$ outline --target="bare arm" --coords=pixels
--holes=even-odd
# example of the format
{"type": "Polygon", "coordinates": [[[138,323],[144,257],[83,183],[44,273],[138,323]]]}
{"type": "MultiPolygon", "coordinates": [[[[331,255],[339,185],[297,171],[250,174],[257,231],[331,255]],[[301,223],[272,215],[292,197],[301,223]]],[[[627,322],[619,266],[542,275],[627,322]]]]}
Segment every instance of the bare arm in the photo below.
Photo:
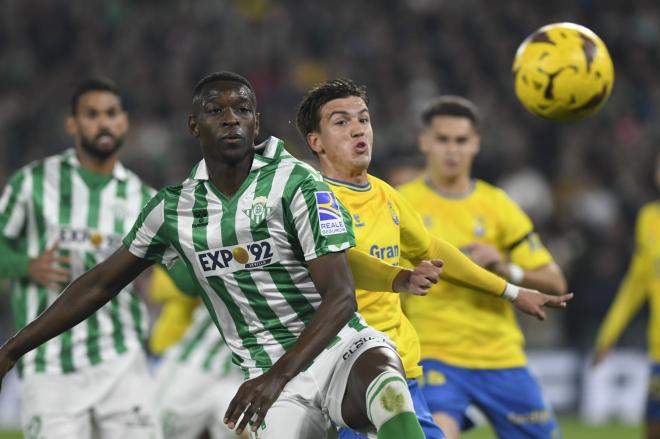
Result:
{"type": "Polygon", "coordinates": [[[110,257],[71,283],[52,304],[38,317],[6,342],[0,349],[0,380],[21,356],[68,329],[74,326],[92,314],[115,296],[144,269],[151,265],[152,262],[133,256],[126,248],[122,247],[110,257]]]}
{"type": "Polygon", "coordinates": [[[295,345],[274,364],[269,371],[254,379],[247,381],[242,385],[226,411],[224,420],[232,430],[236,425],[242,413],[243,417],[235,431],[240,434],[254,414],[258,413],[251,430],[256,431],[270,407],[277,398],[286,384],[321,353],[354,314],[356,306],[353,278],[344,252],[327,254],[308,262],[309,270],[316,287],[322,297],[322,301],[314,316],[301,334],[295,345]]]}
{"type": "Polygon", "coordinates": [[[527,288],[535,289],[547,294],[558,295],[566,294],[566,280],[561,270],[557,264],[553,262],[534,269],[527,270],[517,265],[508,263],[504,261],[499,252],[494,246],[480,243],[476,243],[465,247],[463,249],[475,263],[493,272],[517,285],[527,288]]]}
{"type": "MultiPolygon", "coordinates": [[[[555,262],[533,270],[523,270],[523,278],[518,284],[523,287],[535,289],[547,294],[558,295],[566,294],[567,285],[566,280],[561,270],[555,262]]],[[[500,273],[507,279],[511,280],[511,267],[507,265],[506,268],[507,272],[500,273]]]]}

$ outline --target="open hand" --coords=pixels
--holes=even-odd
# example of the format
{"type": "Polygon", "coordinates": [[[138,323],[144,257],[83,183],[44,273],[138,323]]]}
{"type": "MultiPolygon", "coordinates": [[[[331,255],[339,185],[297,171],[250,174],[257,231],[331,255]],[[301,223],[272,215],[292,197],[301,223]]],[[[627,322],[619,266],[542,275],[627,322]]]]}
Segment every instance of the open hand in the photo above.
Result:
{"type": "Polygon", "coordinates": [[[28,267],[28,276],[30,280],[44,287],[58,288],[65,284],[70,280],[69,275],[69,270],[64,268],[59,268],[58,265],[69,265],[69,258],[57,255],[58,245],[57,241],[53,246],[40,255],[31,260],[28,267]]]}
{"type": "Polygon", "coordinates": [[[244,382],[240,387],[236,394],[230,403],[224,417],[224,421],[230,429],[235,429],[237,434],[241,435],[249,421],[253,432],[257,430],[263,421],[267,412],[279,396],[288,381],[288,379],[274,369],[270,369],[269,371],[258,377],[244,382]],[[239,424],[238,421],[242,414],[243,415],[239,424]]]}
{"type": "Polygon", "coordinates": [[[497,248],[491,245],[480,243],[475,243],[462,247],[461,249],[472,261],[484,268],[494,271],[493,268],[503,263],[502,257],[497,248]]]}
{"type": "Polygon", "coordinates": [[[513,302],[516,307],[525,313],[536,317],[540,320],[545,320],[546,314],[542,307],[566,308],[566,302],[573,298],[573,293],[558,296],[550,295],[538,292],[538,291],[524,288],[520,288],[518,296],[513,302]]]}

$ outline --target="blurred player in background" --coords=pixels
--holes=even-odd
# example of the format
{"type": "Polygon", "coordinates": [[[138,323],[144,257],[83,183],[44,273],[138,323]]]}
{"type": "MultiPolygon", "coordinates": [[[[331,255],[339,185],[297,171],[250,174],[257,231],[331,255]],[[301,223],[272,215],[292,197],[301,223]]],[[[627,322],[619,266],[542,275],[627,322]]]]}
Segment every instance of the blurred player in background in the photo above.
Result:
{"type": "MultiPolygon", "coordinates": [[[[477,297],[485,302],[501,302],[502,307],[509,305],[500,298],[504,292],[518,294],[517,305],[527,312],[537,315],[544,312],[539,307],[545,304],[557,305],[568,299],[548,296],[517,288],[473,263],[457,249],[446,242],[430,236],[416,211],[388,184],[368,174],[373,142],[373,136],[366,89],[347,79],[329,80],[309,91],[299,106],[296,119],[298,129],[312,150],[319,158],[324,179],[352,216],[357,247],[396,266],[402,257],[415,262],[425,259],[440,259],[444,261],[443,276],[487,293],[477,297]]],[[[371,326],[388,334],[395,343],[404,365],[416,412],[427,438],[441,438],[442,433],[432,420],[428,407],[418,387],[417,379],[421,376],[419,339],[414,329],[402,311],[400,295],[362,290],[358,289],[356,293],[359,311],[371,326]]],[[[360,437],[356,432],[342,428],[340,438],[360,437]]]]}
{"type": "Polygon", "coordinates": [[[243,380],[240,368],[232,364],[231,354],[207,311],[201,304],[201,300],[195,291],[183,293],[163,269],[155,267],[150,284],[150,298],[164,304],[150,336],[150,347],[152,352],[162,356],[156,375],[156,399],[165,439],[195,439],[210,437],[210,439],[239,438],[223,424],[222,417],[243,380]]]}
{"type": "MultiPolygon", "coordinates": [[[[557,423],[543,397],[539,386],[528,370],[523,349],[523,336],[517,325],[512,306],[494,297],[486,297],[468,286],[441,282],[422,301],[409,296],[404,303],[406,314],[419,333],[424,371],[424,394],[436,420],[450,439],[459,438],[459,432],[472,426],[465,413],[469,405],[474,404],[486,414],[501,439],[538,438],[548,439],[560,437],[557,423]]],[[[430,232],[447,240],[459,248],[476,263],[514,284],[557,295],[564,294],[566,287],[564,276],[535,233],[530,219],[503,191],[471,176],[472,163],[480,148],[477,108],[469,101],[459,97],[446,96],[437,99],[422,114],[422,131],[419,137],[420,149],[426,157],[426,171],[424,176],[401,187],[399,192],[419,213],[430,232]]]]}
{"type": "MultiPolygon", "coordinates": [[[[118,162],[118,154],[128,128],[128,117],[122,106],[121,95],[113,82],[104,78],[91,78],[81,83],[74,91],[66,127],[75,140],[73,148],[23,167],[9,181],[0,200],[0,274],[13,280],[12,309],[18,329],[30,323],[56,299],[65,285],[107,257],[121,245],[121,239],[130,229],[142,208],[155,192],[118,162]]],[[[82,322],[24,356],[17,363],[18,374],[22,379],[22,425],[26,437],[32,439],[65,438],[92,438],[111,439],[137,439],[161,437],[154,406],[152,381],[147,372],[143,345],[147,328],[147,314],[132,285],[128,284],[116,297],[82,322]]]]}
{"type": "MultiPolygon", "coordinates": [[[[637,313],[646,300],[650,305],[650,318],[648,330],[648,341],[650,357],[652,362],[647,404],[646,419],[647,439],[660,439],[660,202],[656,200],[643,206],[638,215],[635,233],[635,251],[627,273],[600,329],[596,343],[596,353],[594,359],[594,365],[601,363],[618,339],[633,315],[637,313]]],[[[656,184],[660,189],[660,149],[656,154],[656,170],[655,174],[656,184]]]]}
{"type": "Polygon", "coordinates": [[[232,363],[231,353],[227,347],[204,305],[195,310],[192,323],[182,340],[166,351],[157,374],[157,401],[160,411],[164,437],[168,439],[196,439],[206,430],[211,439],[230,439],[239,437],[222,422],[222,418],[243,380],[241,369],[232,363]]]}
{"type": "Polygon", "coordinates": [[[191,324],[193,311],[197,308],[200,302],[200,297],[182,293],[164,267],[157,266],[153,269],[149,284],[149,298],[152,302],[163,305],[159,311],[157,320],[153,324],[149,338],[149,351],[156,356],[160,356],[173,345],[182,339],[191,324]]]}

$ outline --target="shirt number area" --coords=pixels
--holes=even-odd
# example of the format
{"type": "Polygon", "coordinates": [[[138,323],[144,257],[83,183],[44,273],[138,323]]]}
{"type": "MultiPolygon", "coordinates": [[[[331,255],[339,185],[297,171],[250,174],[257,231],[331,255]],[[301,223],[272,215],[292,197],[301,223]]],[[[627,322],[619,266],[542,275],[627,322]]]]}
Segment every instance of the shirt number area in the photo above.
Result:
{"type": "Polygon", "coordinates": [[[273,264],[280,261],[280,259],[272,238],[259,241],[196,252],[196,261],[200,270],[205,277],[217,276],[242,270],[251,270],[273,264]]]}

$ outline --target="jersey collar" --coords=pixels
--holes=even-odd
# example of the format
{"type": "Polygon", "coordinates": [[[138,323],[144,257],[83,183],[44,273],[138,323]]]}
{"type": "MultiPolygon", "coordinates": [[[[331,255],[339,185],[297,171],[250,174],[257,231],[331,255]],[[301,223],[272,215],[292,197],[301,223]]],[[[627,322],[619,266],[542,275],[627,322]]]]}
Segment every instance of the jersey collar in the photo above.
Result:
{"type": "MultiPolygon", "coordinates": [[[[120,163],[122,162],[116,161],[114,167],[113,166],[112,177],[120,181],[123,181],[127,179],[128,175],[126,168],[120,163]]],[[[73,167],[78,169],[82,167],[79,161],[73,148],[70,148],[65,151],[65,155],[67,156],[67,162],[73,167]]]]}
{"type": "Polygon", "coordinates": [[[341,187],[357,192],[367,192],[371,190],[371,184],[369,179],[366,184],[362,185],[335,179],[328,177],[324,175],[323,177],[326,184],[337,187],[341,187]]]}
{"type": "MultiPolygon", "coordinates": [[[[265,141],[255,146],[255,156],[251,168],[251,172],[259,169],[277,160],[284,150],[283,145],[283,141],[275,136],[271,136],[265,141]]],[[[196,180],[209,180],[208,170],[204,159],[202,159],[192,170],[189,178],[196,180]]]]}

